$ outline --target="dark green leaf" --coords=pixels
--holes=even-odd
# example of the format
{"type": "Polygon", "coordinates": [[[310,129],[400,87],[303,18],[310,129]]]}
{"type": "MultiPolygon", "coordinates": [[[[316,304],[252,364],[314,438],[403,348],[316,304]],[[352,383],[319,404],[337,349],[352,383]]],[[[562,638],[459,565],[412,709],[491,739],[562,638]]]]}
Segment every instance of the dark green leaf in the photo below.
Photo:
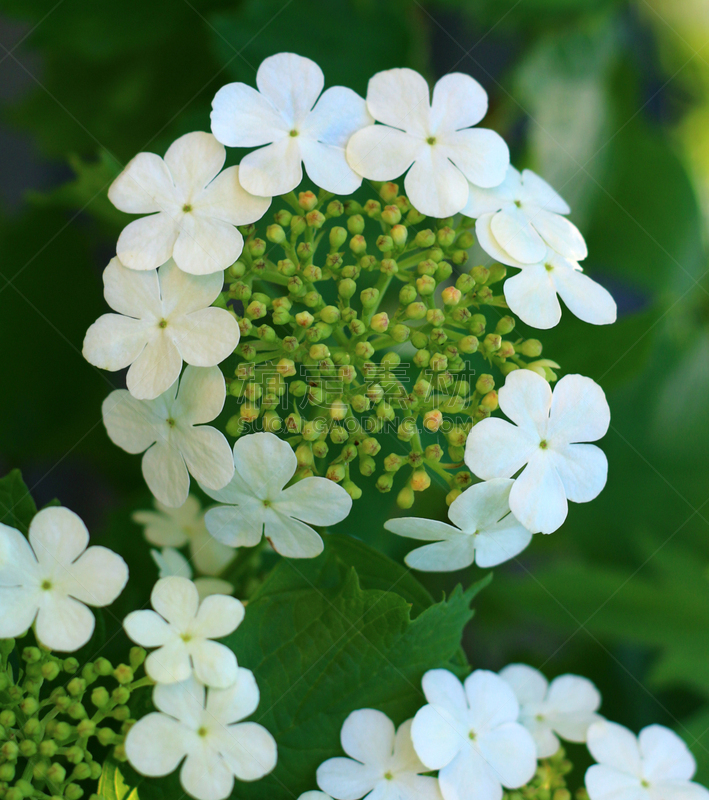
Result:
{"type": "Polygon", "coordinates": [[[36,506],[28,488],[24,483],[20,470],[14,469],[0,480],[0,522],[21,531],[22,533],[27,534],[30,522],[37,511],[36,506]]]}

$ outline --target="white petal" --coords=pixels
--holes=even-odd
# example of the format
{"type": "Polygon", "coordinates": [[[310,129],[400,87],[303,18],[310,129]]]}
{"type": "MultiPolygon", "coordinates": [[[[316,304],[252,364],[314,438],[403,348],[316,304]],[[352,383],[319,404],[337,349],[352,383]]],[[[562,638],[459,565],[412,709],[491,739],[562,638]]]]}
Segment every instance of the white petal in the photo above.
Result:
{"type": "Polygon", "coordinates": [[[159,684],[169,685],[186,681],[192,676],[192,668],[186,644],[178,637],[174,637],[168,643],[149,654],[145,663],[145,669],[152,680],[159,684]]]}
{"type": "Polygon", "coordinates": [[[172,178],[163,160],[154,153],[143,152],[136,155],[126,166],[109,188],[108,193],[109,200],[119,209],[127,213],[144,214],[160,211],[174,202],[174,187],[172,178]]]}
{"type": "Polygon", "coordinates": [[[341,149],[345,148],[350,137],[359,129],[373,124],[374,120],[368,112],[365,100],[348,87],[336,86],[328,89],[323,93],[301,127],[300,133],[319,142],[336,146],[341,149]]]}
{"type": "Polygon", "coordinates": [[[372,709],[359,709],[351,713],[345,720],[342,727],[340,737],[342,747],[346,754],[364,764],[383,770],[391,758],[394,750],[395,734],[395,727],[389,718],[382,712],[372,709]]]}
{"type": "Polygon", "coordinates": [[[604,393],[600,386],[588,377],[575,374],[564,376],[556,385],[551,406],[548,435],[551,441],[560,443],[592,442],[602,438],[607,431],[610,423],[610,410],[604,393]]]}
{"type": "Polygon", "coordinates": [[[189,366],[185,369],[181,379],[176,403],[174,407],[175,417],[192,425],[196,425],[211,421],[221,413],[226,397],[226,389],[223,375],[217,367],[201,368],[189,366]]]}
{"type": "Polygon", "coordinates": [[[203,600],[192,625],[192,630],[201,637],[213,639],[222,638],[232,633],[239,625],[244,617],[244,606],[237,598],[220,595],[214,595],[203,600]]]}
{"type": "Polygon", "coordinates": [[[499,522],[509,511],[509,493],[514,481],[507,479],[494,479],[470,487],[460,494],[449,507],[448,514],[450,520],[461,529],[472,532],[492,526],[499,522]]]}
{"type": "Polygon", "coordinates": [[[259,90],[292,126],[298,125],[313,107],[324,86],[324,76],[322,70],[314,61],[293,53],[280,53],[264,59],[257,72],[256,82],[259,90]]]}
{"type": "Polygon", "coordinates": [[[191,738],[185,728],[173,719],[161,713],[153,712],[138,720],[131,728],[126,738],[125,747],[129,762],[141,774],[152,776],[163,776],[173,772],[188,750],[191,738]]]}
{"type": "Polygon", "coordinates": [[[161,330],[153,337],[133,362],[126,377],[126,384],[132,396],[139,400],[154,400],[170,388],[178,378],[182,365],[182,357],[171,339],[161,330]]]}
{"type": "Polygon", "coordinates": [[[315,477],[308,477],[285,489],[273,505],[274,509],[280,513],[295,518],[312,525],[326,526],[336,524],[347,517],[352,507],[352,498],[341,486],[325,478],[315,477]]]}
{"type": "Polygon", "coordinates": [[[95,624],[95,618],[91,611],[82,603],[56,592],[47,592],[37,616],[35,624],[35,631],[38,639],[43,645],[51,650],[67,652],[72,652],[78,649],[88,642],[94,630],[95,624]]]}
{"type": "Polygon", "coordinates": [[[212,132],[219,141],[230,147],[251,147],[266,144],[288,133],[289,127],[284,119],[265,97],[253,88],[243,83],[231,83],[220,88],[212,101],[211,122],[212,132]]]}
{"type": "Polygon", "coordinates": [[[510,664],[501,670],[499,674],[512,688],[521,706],[534,703],[541,703],[545,698],[548,687],[548,682],[541,672],[524,664],[510,664]]]}
{"type": "Polygon", "coordinates": [[[529,217],[519,208],[514,204],[506,205],[492,217],[490,227],[496,241],[503,250],[516,261],[526,264],[536,264],[544,258],[547,252],[547,246],[530,222],[529,217]]]}
{"type": "Polygon", "coordinates": [[[563,216],[543,210],[536,210],[530,217],[530,221],[543,240],[550,248],[564,257],[578,261],[585,259],[588,254],[587,246],[579,230],[568,220],[563,216]]]}
{"type": "Polygon", "coordinates": [[[205,425],[175,432],[175,438],[189,472],[204,486],[215,489],[220,489],[227,485],[233,476],[234,468],[231,449],[224,435],[215,428],[205,425]]]}
{"type": "Polygon", "coordinates": [[[614,768],[603,765],[593,765],[587,771],[585,777],[585,785],[591,800],[648,800],[648,793],[642,786],[639,778],[614,768]]]}
{"type": "Polygon", "coordinates": [[[464,687],[470,709],[470,719],[472,727],[478,734],[506,723],[517,721],[519,706],[514,691],[499,675],[490,671],[477,669],[464,681],[464,687]]]}
{"type": "Polygon", "coordinates": [[[475,538],[476,558],[478,566],[485,568],[498,565],[514,557],[525,549],[531,540],[532,534],[510,513],[504,519],[492,526],[480,531],[475,538]]]}
{"type": "Polygon", "coordinates": [[[249,154],[242,159],[240,166],[240,180],[243,187],[251,194],[266,197],[285,194],[298,186],[302,179],[301,155],[298,137],[286,136],[249,154]]]}
{"type": "Polygon", "coordinates": [[[126,585],[128,578],[128,568],[124,560],[117,554],[102,546],[91,546],[70,567],[70,578],[67,582],[67,591],[75,598],[92,606],[103,607],[111,604],[118,596],[126,585]]]}
{"type": "MultiPolygon", "coordinates": [[[[460,170],[468,181],[478,186],[486,188],[498,186],[504,179],[509,165],[509,149],[500,135],[489,129],[476,128],[462,130],[445,134],[434,148],[442,151],[460,170]]],[[[468,201],[468,194],[466,194],[466,205],[468,201]]]]}
{"type": "Polygon", "coordinates": [[[506,280],[503,287],[506,301],[510,309],[519,316],[522,321],[531,326],[540,329],[545,330],[555,327],[561,319],[561,307],[557,297],[557,287],[551,275],[543,264],[527,266],[518,274],[506,280]]]}
{"type": "Polygon", "coordinates": [[[296,471],[297,459],[290,445],[272,433],[262,432],[240,437],[234,445],[234,461],[237,471],[247,485],[254,489],[254,494],[264,499],[273,498],[280,492],[296,471]]]}
{"type": "Polygon", "coordinates": [[[398,535],[426,541],[442,541],[451,540],[459,534],[459,530],[455,527],[439,521],[426,518],[402,517],[389,520],[384,524],[384,528],[398,535]]]}
{"type": "Polygon", "coordinates": [[[141,353],[148,339],[148,323],[143,321],[115,314],[103,314],[88,328],[82,347],[82,354],[87,361],[97,367],[111,371],[117,371],[130,365],[141,353]]]}
{"type": "Polygon", "coordinates": [[[238,166],[232,166],[223,171],[207,186],[203,192],[194,199],[192,204],[194,212],[199,216],[210,217],[235,225],[243,225],[255,222],[263,217],[271,203],[271,198],[256,196],[246,191],[240,183],[238,166]]]}
{"type": "Polygon", "coordinates": [[[709,791],[705,787],[693,782],[677,781],[662,781],[653,785],[650,789],[650,796],[651,800],[664,800],[664,798],[670,797],[674,800],[709,800],[709,791]]]}
{"type": "Polygon", "coordinates": [[[225,725],[240,721],[251,715],[258,706],[260,697],[259,690],[252,672],[239,666],[235,681],[229,688],[210,691],[207,701],[207,712],[221,723],[225,725]]]}
{"type": "Polygon", "coordinates": [[[548,382],[543,378],[530,370],[518,370],[507,376],[504,386],[499,390],[499,399],[500,407],[507,417],[522,429],[541,438],[546,434],[547,422],[552,404],[552,391],[548,382]]]}
{"type": "Polygon", "coordinates": [[[405,562],[409,567],[422,571],[431,571],[435,572],[459,570],[471,565],[475,559],[475,537],[460,531],[457,536],[447,541],[438,542],[418,548],[408,553],[405,558],[405,562]]]}
{"type": "Polygon", "coordinates": [[[362,179],[349,165],[347,161],[344,148],[325,144],[302,137],[300,143],[301,154],[306,171],[310,179],[319,187],[331,192],[339,194],[348,194],[353,192],[360,186],[362,179]]]}
{"type": "Polygon", "coordinates": [[[471,184],[468,203],[463,211],[466,216],[477,218],[485,214],[494,213],[517,198],[520,190],[520,173],[510,164],[501,185],[487,189],[471,184]]]}
{"type": "Polygon", "coordinates": [[[167,577],[157,581],[151,593],[151,603],[156,612],[164,618],[180,632],[188,631],[197,612],[199,603],[198,595],[193,582],[181,577],[167,577]]]}
{"type": "Polygon", "coordinates": [[[537,765],[537,752],[535,743],[530,733],[521,725],[515,722],[511,722],[502,725],[480,736],[479,751],[502,785],[508,788],[518,788],[531,780],[535,773],[537,765]]]}
{"type": "Polygon", "coordinates": [[[103,273],[104,296],[110,307],[121,314],[138,318],[151,318],[159,321],[161,311],[160,294],[160,285],[157,272],[140,272],[126,267],[114,256],[103,273]]]}
{"type": "Polygon", "coordinates": [[[580,319],[591,324],[601,325],[614,323],[617,318],[617,306],[611,294],[602,286],[578,270],[572,269],[554,269],[551,275],[556,285],[557,291],[571,312],[580,319]]]}
{"type": "Polygon", "coordinates": [[[196,640],[188,644],[188,650],[192,660],[195,677],[201,682],[208,686],[218,688],[225,688],[233,684],[237,676],[237,662],[235,654],[225,645],[209,640],[196,640]]]}
{"type": "Polygon", "coordinates": [[[193,575],[192,569],[188,561],[179,551],[169,547],[165,547],[160,551],[153,549],[150,552],[153,560],[158,568],[160,578],[174,576],[179,576],[191,579],[193,575]]]}
{"type": "Polygon", "coordinates": [[[217,594],[230,595],[234,592],[234,586],[227,581],[214,577],[198,577],[194,581],[201,599],[217,594]]]}
{"type": "Polygon", "coordinates": [[[531,203],[548,211],[560,214],[570,214],[570,208],[560,195],[544,180],[531,170],[526,169],[522,172],[519,198],[522,203],[531,203]]]}
{"type": "Polygon", "coordinates": [[[509,478],[521,468],[538,449],[538,445],[529,433],[504,420],[497,418],[488,418],[477,423],[468,435],[465,453],[465,463],[474,474],[485,480],[493,478],[509,478]]]}
{"type": "Polygon", "coordinates": [[[318,786],[329,795],[338,800],[356,800],[363,797],[373,789],[379,779],[379,773],[373,769],[352,759],[339,757],[328,759],[317,768],[316,777],[318,786]]]}
{"type": "Polygon", "coordinates": [[[224,800],[232,794],[234,783],[233,774],[220,757],[218,753],[205,744],[200,743],[196,749],[190,750],[180,772],[180,782],[185,791],[199,800],[224,800]]]}
{"type": "MultiPolygon", "coordinates": [[[[414,720],[410,719],[402,723],[397,730],[394,745],[394,755],[389,767],[394,771],[399,772],[422,773],[428,771],[424,764],[421,762],[415,751],[411,737],[411,727],[414,720]]],[[[397,775],[397,780],[401,779],[401,775],[397,775]]]]}
{"type": "MultiPolygon", "coordinates": [[[[172,259],[158,269],[159,287],[162,298],[162,307],[158,319],[164,317],[170,322],[176,319],[208,307],[216,300],[222,289],[224,282],[223,274],[215,273],[197,276],[187,273],[179,269],[172,259]]],[[[133,271],[133,275],[144,275],[133,271]]]]}
{"type": "Polygon", "coordinates": [[[641,778],[641,756],[637,739],[628,729],[618,724],[604,720],[593,724],[587,732],[587,746],[594,759],[603,765],[637,777],[641,778]]]}
{"type": "Polygon", "coordinates": [[[512,513],[530,532],[550,533],[556,530],[563,524],[568,512],[568,506],[564,486],[558,473],[551,453],[538,449],[536,454],[530,459],[528,465],[516,480],[510,494],[510,505],[512,513]]]}
{"type": "Polygon", "coordinates": [[[429,87],[425,80],[419,73],[407,68],[396,68],[377,73],[369,80],[366,99],[369,111],[376,120],[424,138],[430,134],[429,129],[430,110],[429,99],[429,87]]]}
{"type": "Polygon", "coordinates": [[[211,307],[196,311],[169,324],[165,331],[172,336],[174,343],[183,359],[190,365],[202,367],[215,366],[232,354],[239,341],[240,333],[238,324],[234,316],[224,309],[211,307]]]}
{"type": "Polygon", "coordinates": [[[674,732],[663,726],[655,724],[645,727],[640,733],[638,738],[645,776],[651,782],[659,781],[690,780],[696,771],[696,761],[682,739],[674,732]]]}
{"type": "Polygon", "coordinates": [[[188,471],[183,458],[178,449],[171,445],[158,442],[148,449],[143,458],[141,464],[142,473],[148,487],[155,497],[167,506],[177,507],[183,504],[188,495],[190,480],[188,471]]]}
{"type": "Polygon", "coordinates": [[[142,609],[129,613],[123,621],[123,627],[131,640],[143,647],[161,647],[175,635],[167,622],[156,612],[148,609],[142,609]]]}
{"type": "Polygon", "coordinates": [[[103,421],[110,439],[118,446],[130,453],[141,453],[159,438],[159,427],[162,423],[148,404],[133,398],[127,390],[116,390],[105,399],[102,405],[103,421]]]}
{"type": "Polygon", "coordinates": [[[445,800],[502,800],[502,788],[499,780],[493,771],[473,748],[466,747],[449,765],[440,770],[438,777],[441,791],[445,800]]]}
{"type": "Polygon", "coordinates": [[[197,522],[197,515],[201,509],[199,502],[194,496],[190,495],[181,507],[174,509],[163,506],[155,501],[156,511],[135,511],[130,518],[136,523],[145,526],[144,533],[148,542],[163,547],[181,547],[189,541],[187,529],[191,524],[197,522]]]}
{"type": "Polygon", "coordinates": [[[253,722],[247,722],[229,726],[223,739],[228,741],[229,749],[222,752],[223,757],[230,770],[242,781],[251,781],[258,780],[273,770],[277,762],[277,750],[276,743],[272,735],[262,726],[253,722]]]}
{"type": "Polygon", "coordinates": [[[18,637],[25,633],[33,623],[38,609],[38,590],[32,588],[0,586],[0,638],[6,639],[18,637]]]}
{"type": "Polygon", "coordinates": [[[483,119],[488,110],[488,99],[487,94],[481,85],[469,75],[462,73],[449,73],[438,80],[434,87],[431,105],[431,133],[457,130],[475,125],[483,119]]]}
{"type": "Polygon", "coordinates": [[[450,216],[461,211],[467,202],[469,190],[468,182],[458,168],[450,162],[441,148],[427,146],[417,154],[416,160],[404,179],[405,188],[410,200],[416,209],[425,215],[441,218],[450,216]]]}
{"type": "Polygon", "coordinates": [[[450,764],[466,741],[460,731],[460,721],[452,716],[448,710],[443,707],[429,704],[421,708],[414,717],[411,735],[417,755],[425,765],[431,769],[440,769],[450,764]]]}
{"type": "Polygon", "coordinates": [[[371,125],[356,132],[349,140],[346,150],[346,156],[349,166],[358,174],[373,180],[389,180],[399,177],[410,167],[425,145],[422,140],[396,129],[381,125],[371,125]]]}
{"type": "Polygon", "coordinates": [[[193,193],[202,190],[219,172],[225,162],[226,154],[224,146],[210,133],[198,131],[185,134],[172,143],[165,154],[164,160],[169,169],[181,199],[186,202],[191,200],[193,193]]]}
{"type": "MultiPolygon", "coordinates": [[[[437,778],[428,776],[416,775],[410,773],[398,774],[393,782],[381,782],[379,785],[383,787],[385,791],[389,788],[392,792],[399,792],[398,796],[406,800],[443,800],[439,787],[437,778]],[[385,785],[389,783],[389,787],[385,785]]],[[[393,800],[398,800],[397,795],[393,794],[393,800]]],[[[375,800],[374,795],[371,795],[371,800],[375,800]]]]}
{"type": "Polygon", "coordinates": [[[153,703],[159,710],[176,718],[190,728],[196,730],[200,725],[204,715],[205,687],[191,678],[179,684],[159,685],[153,691],[153,703]]]}
{"type": "Polygon", "coordinates": [[[36,581],[38,576],[38,562],[26,537],[21,534],[18,530],[0,522],[0,586],[6,586],[15,587],[21,585],[29,585],[36,581]]]}
{"type": "Polygon", "coordinates": [[[530,733],[535,743],[537,751],[537,758],[547,758],[552,756],[557,753],[561,744],[559,739],[548,725],[544,723],[540,723],[535,720],[531,723],[528,718],[523,723],[530,733]]]}
{"type": "Polygon", "coordinates": [[[190,541],[190,554],[196,569],[205,576],[218,576],[228,564],[234,559],[235,553],[233,549],[219,542],[208,532],[202,519],[197,527],[193,530],[190,541]]]}
{"type": "Polygon", "coordinates": [[[557,732],[566,740],[578,742],[585,742],[588,729],[591,724],[599,720],[599,716],[594,713],[600,705],[601,699],[600,694],[592,682],[585,678],[573,675],[562,675],[553,680],[549,688],[548,705],[556,710],[550,717],[550,721],[557,732]]]}
{"type": "Polygon", "coordinates": [[[492,213],[486,213],[479,217],[476,222],[476,234],[478,242],[483,249],[493,260],[509,266],[513,266],[521,268],[527,265],[517,261],[501,247],[492,230],[492,221],[496,214],[492,213]]]}
{"type": "Polygon", "coordinates": [[[291,558],[314,558],[323,551],[323,543],[319,534],[307,525],[297,520],[275,513],[268,516],[265,523],[264,534],[275,551],[283,556],[291,558]]]}
{"type": "Polygon", "coordinates": [[[155,214],[135,220],[123,229],[118,239],[116,248],[118,257],[125,267],[137,270],[152,270],[166,262],[173,255],[173,248],[179,232],[179,227],[172,211],[161,211],[155,214]]]}
{"type": "Polygon", "coordinates": [[[63,575],[65,569],[71,569],[72,562],[85,551],[89,538],[88,530],[78,515],[66,508],[60,507],[49,507],[38,512],[31,521],[29,528],[29,542],[39,562],[45,569],[59,567],[58,574],[63,575]]]}
{"type": "Polygon", "coordinates": [[[263,520],[248,514],[239,506],[222,506],[206,511],[205,522],[210,533],[220,542],[231,547],[253,547],[261,541],[263,530],[263,520]]]}
{"type": "Polygon", "coordinates": [[[179,225],[179,234],[175,240],[172,255],[179,268],[194,275],[204,275],[224,270],[237,260],[243,249],[243,238],[239,231],[230,223],[197,214],[190,213],[182,216],[179,225]]]}
{"type": "Polygon", "coordinates": [[[422,687],[427,703],[446,710],[452,718],[462,717],[467,707],[467,700],[462,683],[453,673],[444,669],[434,669],[426,672],[422,678],[422,687]]]}
{"type": "Polygon", "coordinates": [[[594,445],[586,444],[573,444],[565,447],[554,453],[554,462],[565,491],[566,497],[573,502],[589,502],[599,495],[607,482],[608,464],[607,459],[602,450],[594,445]]]}

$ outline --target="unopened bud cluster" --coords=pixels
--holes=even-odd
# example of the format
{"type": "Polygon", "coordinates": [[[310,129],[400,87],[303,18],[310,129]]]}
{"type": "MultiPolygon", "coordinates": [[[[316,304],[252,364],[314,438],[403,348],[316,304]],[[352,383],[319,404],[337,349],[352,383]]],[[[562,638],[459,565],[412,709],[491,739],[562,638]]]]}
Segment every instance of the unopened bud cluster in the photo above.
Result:
{"type": "Polygon", "coordinates": [[[86,796],[96,800],[96,789],[103,767],[95,754],[108,748],[113,759],[124,760],[123,740],[133,721],[128,703],[134,690],[151,682],[145,677],[136,679],[135,674],[145,659],[145,650],[132,647],[128,664],[112,665],[105,657],[81,665],[75,657],[61,658],[37,646],[19,647],[14,640],[0,640],[0,800],[21,800],[32,797],[73,800],[86,796]]]}
{"type": "Polygon", "coordinates": [[[509,790],[504,793],[504,800],[588,800],[588,796],[584,788],[573,794],[566,786],[566,776],[572,771],[573,766],[566,756],[564,749],[560,747],[556,754],[539,762],[534,778],[527,784],[519,789],[509,790]]]}
{"type": "Polygon", "coordinates": [[[450,503],[472,480],[462,465],[465,441],[471,426],[498,409],[497,386],[510,371],[526,367],[553,381],[558,364],[542,357],[542,343],[518,336],[501,290],[506,267],[468,266],[472,221],[466,218],[429,220],[416,211],[394,183],[377,184],[380,200],[341,202],[326,192],[284,196],[292,208],[277,210],[262,233],[253,225],[242,227],[246,242],[241,258],[226,271],[226,287],[218,302],[237,316],[241,331],[238,366],[227,377],[230,395],[241,403],[225,427],[232,438],[259,429],[281,434],[294,446],[299,466],[298,478],[319,474],[342,484],[355,500],[362,495],[356,476],[373,477],[380,492],[390,491],[400,470],[398,505],[409,508],[416,493],[427,489],[434,474],[448,486],[450,503]],[[404,446],[396,453],[380,453],[383,432],[392,431],[404,446]]]}

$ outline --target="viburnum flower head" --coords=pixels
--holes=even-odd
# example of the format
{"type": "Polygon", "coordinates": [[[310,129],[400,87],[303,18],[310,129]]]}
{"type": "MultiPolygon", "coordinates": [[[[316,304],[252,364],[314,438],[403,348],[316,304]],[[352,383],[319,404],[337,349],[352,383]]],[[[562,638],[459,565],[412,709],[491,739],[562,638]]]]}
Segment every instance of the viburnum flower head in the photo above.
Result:
{"type": "Polygon", "coordinates": [[[459,495],[448,508],[448,515],[453,525],[430,519],[405,517],[392,519],[385,523],[385,528],[399,535],[434,542],[409,552],[404,560],[409,567],[423,571],[451,571],[465,568],[475,561],[482,567],[491,567],[508,560],[524,550],[533,536],[509,511],[509,494],[514,482],[509,479],[494,479],[471,486],[459,495]]]}
{"type": "Polygon", "coordinates": [[[136,399],[154,399],[168,389],[178,378],[184,361],[198,367],[215,366],[232,353],[240,340],[239,326],[234,316],[224,309],[210,307],[223,288],[223,274],[219,273],[197,276],[183,273],[171,259],[154,271],[138,272],[127,268],[116,257],[110,262],[103,275],[105,299],[118,314],[104,314],[88,329],[83,346],[83,355],[92,364],[103,369],[114,371],[130,366],[126,379],[127,388],[136,399]]]}
{"type": "Polygon", "coordinates": [[[122,591],[128,579],[128,569],[122,557],[102,546],[88,546],[89,533],[81,519],[73,511],[60,507],[50,507],[37,512],[29,525],[29,542],[19,530],[0,523],[0,640],[21,636],[33,624],[38,641],[51,650],[69,652],[77,650],[89,641],[95,626],[95,617],[87,606],[102,607],[110,605],[122,591]]]}
{"type": "Polygon", "coordinates": [[[130,269],[152,270],[172,258],[180,269],[191,274],[202,275],[222,271],[237,260],[243,249],[243,237],[235,226],[254,223],[264,215],[270,204],[270,197],[258,197],[248,193],[241,185],[238,166],[229,167],[220,174],[226,155],[225,147],[210,133],[192,132],[179,137],[167,150],[164,160],[155,154],[144,152],[134,157],[111,185],[108,192],[109,199],[120,210],[128,213],[148,215],[130,223],[120,234],[117,245],[117,254],[121,262],[130,269]]]}
{"type": "Polygon", "coordinates": [[[218,492],[203,485],[203,490],[212,498],[223,505],[206,511],[205,520],[208,531],[218,540],[232,547],[254,547],[265,536],[275,551],[284,556],[294,558],[310,558],[319,555],[323,549],[322,538],[310,525],[327,526],[342,521],[348,515],[352,505],[352,499],[342,487],[326,478],[307,477],[284,489],[297,470],[297,459],[290,445],[270,432],[260,432],[243,436],[236,441],[233,451],[234,475],[230,483],[218,492]]]}
{"type": "Polygon", "coordinates": [[[225,637],[237,628],[244,616],[244,606],[235,598],[220,594],[211,595],[200,602],[197,589],[192,581],[182,577],[167,577],[158,580],[152,590],[151,601],[154,610],[139,610],[131,612],[124,620],[123,625],[129,637],[144,648],[157,648],[147,657],[145,665],[148,675],[157,683],[173,683],[187,680],[194,673],[198,681],[211,687],[226,688],[237,679],[237,662],[234,654],[227,646],[211,640],[225,637]]]}
{"type": "Polygon", "coordinates": [[[345,155],[346,142],[354,132],[372,122],[363,99],[352,90],[341,86],[332,87],[323,92],[324,76],[319,66],[311,60],[292,53],[280,53],[265,59],[258,69],[256,79],[258,91],[243,83],[231,83],[221,88],[214,97],[211,116],[212,132],[219,141],[230,147],[260,147],[241,160],[239,178],[243,186],[251,193],[270,196],[285,194],[300,184],[303,176],[302,167],[304,163],[309,178],[319,187],[333,193],[350,194],[361,185],[361,177],[349,167],[345,155]]]}
{"type": "Polygon", "coordinates": [[[362,797],[398,800],[441,800],[437,779],[420,774],[429,771],[416,754],[411,739],[411,720],[407,720],[396,730],[390,719],[380,711],[372,709],[361,709],[353,712],[346,718],[341,730],[341,746],[350,758],[339,757],[328,759],[317,768],[317,782],[319,787],[336,800],[357,800],[362,797]]]}
{"type": "Polygon", "coordinates": [[[222,488],[231,480],[234,468],[230,447],[224,435],[213,427],[202,424],[214,419],[222,410],[226,396],[224,377],[218,367],[202,368],[187,366],[181,379],[155,400],[137,400],[126,390],[116,390],[107,397],[102,406],[104,424],[112,441],[127,452],[136,454],[146,451],[142,461],[142,473],[151,492],[164,506],[179,507],[187,500],[191,474],[204,486],[214,489],[222,488]]]}
{"type": "Polygon", "coordinates": [[[643,729],[637,737],[625,727],[605,720],[593,724],[588,731],[587,744],[592,756],[599,763],[590,767],[586,772],[585,785],[591,800],[709,800],[709,790],[691,780],[696,770],[696,762],[682,739],[669,729],[659,725],[651,725],[643,729]]]}
{"type": "MultiPolygon", "coordinates": [[[[165,547],[160,550],[153,549],[149,552],[158,569],[159,578],[176,576],[193,580],[193,571],[189,562],[177,549],[165,547]]],[[[227,581],[217,577],[198,577],[192,581],[197,589],[200,601],[209,596],[215,594],[232,595],[235,587],[227,581]]]]}
{"type": "Polygon", "coordinates": [[[536,744],[538,758],[546,758],[555,754],[560,746],[559,737],[572,742],[585,742],[589,726],[602,718],[596,713],[601,703],[600,694],[592,682],[585,678],[573,675],[563,675],[556,678],[550,684],[538,670],[523,664],[512,664],[501,670],[500,675],[513,689],[520,705],[519,721],[530,731],[536,744]]]}
{"type": "Polygon", "coordinates": [[[277,761],[276,743],[271,734],[260,724],[242,721],[256,710],[259,702],[259,691],[252,672],[239,667],[235,683],[225,689],[207,689],[193,679],[181,683],[156,686],[153,693],[153,702],[158,710],[143,717],[132,726],[126,738],[125,748],[128,761],[139,772],[150,777],[160,777],[172,773],[184,758],[179,779],[185,791],[198,800],[223,800],[232,794],[235,778],[242,781],[255,781],[272,771],[277,761]]]}
{"type": "Polygon", "coordinates": [[[538,263],[546,257],[547,250],[551,249],[567,259],[577,261],[585,259],[588,254],[587,246],[579,230],[563,216],[570,214],[570,208],[549,184],[529,169],[520,172],[510,165],[502,182],[493,188],[471,185],[467,204],[463,210],[464,215],[477,219],[476,230],[482,247],[496,259],[499,251],[515,261],[530,264],[538,263]],[[495,253],[488,250],[488,242],[493,242],[495,253]]]}
{"type": "Polygon", "coordinates": [[[411,734],[416,754],[430,770],[439,770],[438,777],[443,800],[501,800],[503,788],[519,788],[534,776],[537,764],[535,743],[528,731],[517,722],[519,706],[512,688],[496,674],[485,670],[475,670],[462,684],[455,675],[445,669],[435,669],[423,674],[422,685],[428,704],[422,707],[414,718],[411,734]]]}
{"type": "Polygon", "coordinates": [[[603,390],[592,379],[579,375],[567,375],[558,382],[553,392],[547,381],[531,370],[519,369],[509,374],[499,393],[499,406],[511,422],[491,417],[478,422],[471,430],[466,443],[465,462],[473,473],[484,480],[511,477],[524,468],[510,491],[509,502],[512,513],[529,531],[551,533],[561,526],[568,513],[568,501],[587,502],[595,498],[605,486],[607,475],[607,458],[601,449],[589,443],[605,436],[610,423],[610,411],[603,390]]]}
{"type": "Polygon", "coordinates": [[[420,74],[406,67],[378,72],[370,79],[366,98],[369,112],[380,125],[369,125],[353,135],[347,146],[347,159],[351,167],[365,178],[380,181],[394,180],[408,170],[405,180],[406,193],[416,209],[426,215],[443,218],[460,212],[469,202],[469,181],[481,187],[493,187],[503,182],[509,162],[509,150],[503,139],[493,130],[472,127],[482,120],[488,109],[487,93],[470,75],[455,73],[447,74],[436,83],[431,100],[428,84],[420,74]]]}
{"type": "Polygon", "coordinates": [[[215,540],[207,531],[204,521],[204,513],[198,499],[193,495],[189,495],[183,504],[175,509],[155,501],[155,510],[140,510],[133,513],[132,517],[133,521],[144,526],[144,533],[147,541],[160,547],[180,548],[189,544],[190,557],[198,572],[210,576],[219,575],[234,558],[235,550],[215,540]]]}

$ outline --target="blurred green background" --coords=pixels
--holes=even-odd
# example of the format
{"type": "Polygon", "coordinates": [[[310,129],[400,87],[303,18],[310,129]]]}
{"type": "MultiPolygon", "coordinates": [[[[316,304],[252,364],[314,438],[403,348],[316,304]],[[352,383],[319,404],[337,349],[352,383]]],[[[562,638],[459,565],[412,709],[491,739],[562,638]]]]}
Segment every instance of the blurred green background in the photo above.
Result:
{"type": "MultiPolygon", "coordinates": [[[[433,79],[449,71],[468,71],[486,87],[492,104],[487,122],[508,138],[516,165],[536,169],[567,198],[590,247],[585,268],[612,290],[619,304],[620,322],[609,328],[592,328],[565,314],[560,327],[542,336],[546,355],[561,362],[563,370],[593,376],[608,393],[614,419],[603,445],[611,463],[608,487],[594,503],[572,507],[567,524],[553,536],[538,535],[520,560],[497,570],[492,585],[479,596],[465,645],[472,665],[498,669],[510,660],[525,660],[552,676],[569,670],[592,677],[604,694],[603,712],[636,730],[654,720],[673,727],[686,738],[700,763],[699,779],[709,782],[709,266],[706,237],[709,211],[709,4],[702,0],[463,0],[418,3],[405,0],[101,0],[3,0],[0,4],[0,376],[0,472],[19,465],[39,505],[57,496],[98,532],[108,527],[141,548],[127,510],[148,502],[137,459],[110,444],[100,420],[100,402],[121,377],[93,370],[80,355],[85,328],[104,310],[100,277],[125,219],[106,200],[107,185],[131,156],[145,148],[162,154],[174,137],[191,130],[208,130],[211,97],[231,79],[253,83],[261,59],[287,49],[318,60],[329,84],[346,83],[364,95],[368,76],[381,69],[408,64],[433,79]]],[[[350,531],[372,530],[379,547],[400,555],[403,544],[381,533],[381,523],[393,506],[395,492],[356,512],[350,531]]],[[[427,584],[435,591],[481,577],[478,569],[427,584]]],[[[429,495],[428,506],[444,514],[441,496],[429,495]]],[[[582,749],[571,752],[583,765],[582,749]]]]}

